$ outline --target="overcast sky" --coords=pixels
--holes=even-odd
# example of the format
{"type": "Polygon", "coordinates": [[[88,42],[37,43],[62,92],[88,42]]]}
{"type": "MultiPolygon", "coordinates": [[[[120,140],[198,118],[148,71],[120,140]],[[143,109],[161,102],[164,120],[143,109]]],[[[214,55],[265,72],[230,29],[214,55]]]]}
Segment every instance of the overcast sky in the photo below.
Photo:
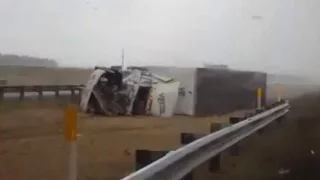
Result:
{"type": "Polygon", "coordinates": [[[320,0],[0,0],[0,52],[51,58],[56,59],[61,65],[74,66],[110,65],[121,61],[121,49],[124,48],[126,63],[135,65],[154,64],[184,66],[200,66],[205,63],[227,64],[235,68],[299,74],[316,74],[320,76],[319,68],[320,64],[320,18],[320,0]]]}

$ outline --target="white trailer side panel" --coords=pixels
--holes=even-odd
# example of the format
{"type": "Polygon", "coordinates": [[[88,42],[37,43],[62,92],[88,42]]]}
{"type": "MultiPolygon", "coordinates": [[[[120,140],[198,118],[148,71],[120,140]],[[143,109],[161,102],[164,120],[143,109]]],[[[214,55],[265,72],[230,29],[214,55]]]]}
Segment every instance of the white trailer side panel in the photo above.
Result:
{"type": "Polygon", "coordinates": [[[161,83],[154,85],[151,94],[153,101],[152,99],[151,110],[151,114],[155,116],[167,117],[171,117],[174,115],[178,97],[178,89],[180,84],[179,80],[174,82],[166,83],[161,83]]]}
{"type": "Polygon", "coordinates": [[[192,68],[162,67],[148,66],[147,68],[152,72],[157,74],[171,77],[175,79],[180,82],[179,93],[179,94],[175,111],[175,114],[188,115],[193,116],[195,112],[194,108],[195,106],[194,101],[195,103],[195,94],[196,96],[195,88],[196,68],[192,68]]]}

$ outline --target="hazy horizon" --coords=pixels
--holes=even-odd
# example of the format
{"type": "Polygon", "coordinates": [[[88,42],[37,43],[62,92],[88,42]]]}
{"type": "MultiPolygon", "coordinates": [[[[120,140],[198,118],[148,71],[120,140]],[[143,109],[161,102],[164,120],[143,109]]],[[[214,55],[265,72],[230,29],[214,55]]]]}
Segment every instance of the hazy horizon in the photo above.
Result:
{"type": "Polygon", "coordinates": [[[128,65],[161,65],[184,66],[200,66],[204,63],[219,64],[226,64],[235,69],[244,69],[305,76],[320,76],[318,71],[320,52],[320,22],[316,20],[320,15],[316,8],[320,6],[320,1],[314,0],[219,0],[156,0],[152,1],[144,0],[88,0],[84,1],[76,0],[0,0],[0,21],[4,27],[0,29],[0,52],[54,59],[62,66],[87,67],[92,67],[96,65],[112,65],[121,61],[121,50],[125,48],[125,60],[128,65]]]}

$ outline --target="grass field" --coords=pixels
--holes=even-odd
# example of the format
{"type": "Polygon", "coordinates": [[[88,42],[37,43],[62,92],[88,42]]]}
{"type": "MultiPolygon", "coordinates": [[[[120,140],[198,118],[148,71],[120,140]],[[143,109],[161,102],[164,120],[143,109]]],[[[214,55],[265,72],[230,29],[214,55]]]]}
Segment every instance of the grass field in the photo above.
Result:
{"type": "MultiPolygon", "coordinates": [[[[154,117],[119,117],[115,118],[105,117],[93,117],[89,115],[79,114],[79,136],[78,140],[79,160],[79,173],[80,179],[107,179],[114,180],[124,176],[129,173],[134,169],[134,153],[137,148],[145,149],[164,150],[171,150],[179,147],[179,132],[209,132],[210,122],[228,122],[228,116],[200,118],[181,116],[165,119],[154,117]]],[[[35,102],[26,106],[21,106],[15,109],[7,108],[2,108],[0,116],[0,179],[10,180],[59,179],[63,179],[65,176],[67,150],[65,141],[63,137],[63,109],[64,105],[56,105],[52,103],[39,103],[35,102]]],[[[244,112],[240,111],[236,114],[244,112]]]]}
{"type": "MultiPolygon", "coordinates": [[[[195,132],[204,133],[209,132],[210,122],[227,122],[230,115],[240,115],[245,111],[239,111],[228,115],[217,117],[197,118],[193,117],[179,116],[172,118],[142,117],[95,117],[85,114],[79,114],[78,161],[80,180],[116,180],[132,172],[134,168],[134,153],[136,149],[171,150],[179,147],[179,132],[195,132]]],[[[39,102],[34,102],[17,106],[9,106],[0,110],[0,180],[51,180],[62,179],[66,178],[67,156],[67,145],[63,136],[63,110],[67,103],[39,102]]],[[[298,138],[300,134],[296,132],[297,125],[276,124],[271,126],[263,136],[255,135],[244,141],[241,146],[241,156],[237,157],[224,156],[223,170],[216,174],[211,174],[204,168],[197,170],[196,175],[198,180],[215,179],[221,180],[226,179],[277,179],[279,169],[288,166],[288,162],[295,161],[302,151],[300,149],[307,140],[298,138]]],[[[317,111],[315,104],[304,102],[294,104],[295,117],[304,117],[317,111]]],[[[308,155],[310,149],[316,149],[316,147],[306,147],[307,151],[303,153],[308,155]]],[[[311,96],[310,101],[318,100],[311,96]]]]}

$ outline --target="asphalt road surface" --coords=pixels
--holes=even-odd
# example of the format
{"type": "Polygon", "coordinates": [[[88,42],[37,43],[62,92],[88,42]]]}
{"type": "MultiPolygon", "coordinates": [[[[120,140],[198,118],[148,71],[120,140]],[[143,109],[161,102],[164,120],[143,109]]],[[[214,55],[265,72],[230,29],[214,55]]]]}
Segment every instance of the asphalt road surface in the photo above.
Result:
{"type": "MultiPolygon", "coordinates": [[[[4,99],[7,100],[15,99],[19,99],[20,95],[20,93],[4,93],[4,99]]],[[[36,92],[27,92],[24,95],[26,100],[27,99],[37,99],[39,96],[40,95],[36,92]]],[[[53,98],[55,97],[55,93],[53,92],[43,92],[43,97],[46,98],[53,98]]],[[[69,91],[59,91],[59,96],[70,96],[71,94],[71,92],[69,91]]],[[[80,94],[76,91],[75,94],[76,95],[80,94]]]]}

